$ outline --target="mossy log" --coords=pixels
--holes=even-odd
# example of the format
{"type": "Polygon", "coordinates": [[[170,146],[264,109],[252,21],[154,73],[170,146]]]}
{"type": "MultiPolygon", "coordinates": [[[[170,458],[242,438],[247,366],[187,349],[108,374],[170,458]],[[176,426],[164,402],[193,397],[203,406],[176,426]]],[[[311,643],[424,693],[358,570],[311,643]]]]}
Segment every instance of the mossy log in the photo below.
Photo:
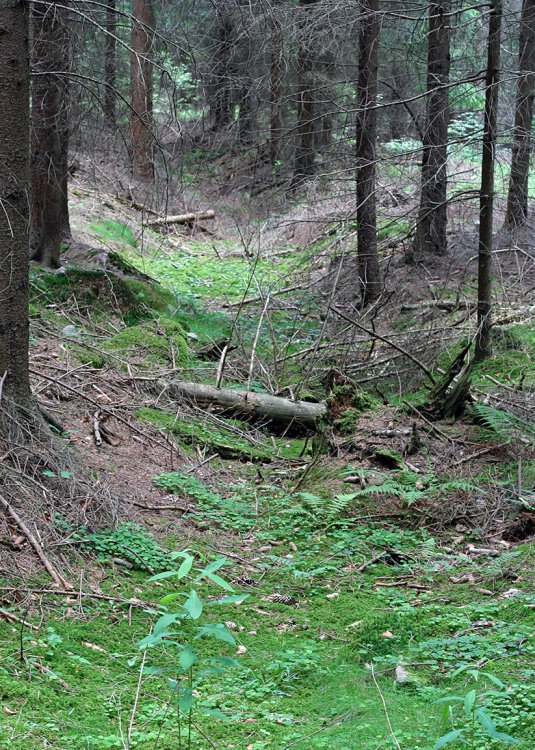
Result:
{"type": "Polygon", "coordinates": [[[199,221],[206,220],[211,220],[215,219],[215,212],[211,210],[196,213],[191,212],[179,215],[171,215],[149,220],[144,223],[148,227],[164,227],[171,224],[192,224],[199,221]]]}
{"type": "Polygon", "coordinates": [[[192,401],[200,406],[214,406],[231,415],[254,420],[263,420],[275,426],[290,427],[300,429],[318,430],[322,422],[327,416],[327,405],[323,402],[290,401],[290,399],[248,391],[235,390],[227,388],[219,388],[210,385],[181,381],[174,381],[167,386],[167,393],[173,398],[192,401]]]}

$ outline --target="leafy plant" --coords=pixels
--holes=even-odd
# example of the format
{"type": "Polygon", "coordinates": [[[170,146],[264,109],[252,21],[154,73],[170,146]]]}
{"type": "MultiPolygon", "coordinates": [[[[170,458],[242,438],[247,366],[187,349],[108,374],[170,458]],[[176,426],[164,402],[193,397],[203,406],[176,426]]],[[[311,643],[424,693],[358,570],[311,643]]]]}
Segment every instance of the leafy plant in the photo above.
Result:
{"type": "Polygon", "coordinates": [[[526,421],[511,413],[503,410],[481,404],[476,404],[473,408],[477,420],[506,443],[510,443],[520,437],[526,439],[530,442],[535,443],[535,425],[526,421]]]}
{"type": "Polygon", "coordinates": [[[154,572],[168,569],[171,559],[170,554],[161,548],[150,534],[137,525],[129,523],[119,524],[116,529],[88,533],[84,529],[78,532],[77,537],[85,548],[94,552],[101,558],[121,557],[132,563],[136,567],[154,572]]]}
{"type": "Polygon", "coordinates": [[[324,497],[307,492],[300,492],[299,494],[303,501],[304,506],[315,516],[318,516],[323,519],[329,521],[333,520],[342,516],[352,502],[358,495],[358,493],[339,493],[333,496],[324,497]]]}
{"type": "Polygon", "coordinates": [[[164,676],[171,693],[170,705],[176,705],[177,716],[180,726],[185,725],[185,735],[179,734],[179,748],[191,748],[194,708],[201,713],[215,718],[226,719],[226,715],[219,710],[200,701],[198,688],[203,679],[211,675],[220,675],[230,667],[239,665],[236,660],[225,655],[215,655],[210,647],[202,644],[202,639],[211,639],[235,648],[236,644],[234,637],[224,623],[212,623],[206,616],[206,608],[240,602],[247,598],[248,594],[233,594],[234,589],[218,572],[228,562],[223,556],[201,568],[195,566],[195,557],[187,551],[172,553],[173,559],[182,561],[176,570],[168,570],[152,576],[149,581],[175,580],[182,587],[187,580],[190,586],[189,591],[180,590],[169,593],[161,599],[159,617],[148,635],[139,642],[139,648],[146,653],[148,649],[162,648],[163,658],[161,663],[147,666],[145,655],[140,668],[142,674],[164,676]],[[201,597],[201,586],[211,582],[231,594],[210,600],[201,597]],[[194,624],[193,629],[187,627],[188,623],[194,624]],[[171,654],[171,661],[165,658],[171,654]]]}
{"type": "Polygon", "coordinates": [[[464,724],[448,732],[440,737],[433,750],[439,750],[443,747],[454,742],[460,742],[474,749],[479,735],[483,734],[495,741],[510,744],[516,744],[517,740],[508,734],[498,731],[494,721],[489,712],[488,700],[493,696],[507,697],[506,686],[496,677],[490,673],[462,667],[454,672],[454,677],[466,671],[476,683],[482,677],[500,689],[500,691],[471,689],[463,696],[452,695],[441,699],[437,702],[446,704],[448,718],[453,719],[453,706],[458,705],[462,706],[462,712],[460,717],[464,724]]]}

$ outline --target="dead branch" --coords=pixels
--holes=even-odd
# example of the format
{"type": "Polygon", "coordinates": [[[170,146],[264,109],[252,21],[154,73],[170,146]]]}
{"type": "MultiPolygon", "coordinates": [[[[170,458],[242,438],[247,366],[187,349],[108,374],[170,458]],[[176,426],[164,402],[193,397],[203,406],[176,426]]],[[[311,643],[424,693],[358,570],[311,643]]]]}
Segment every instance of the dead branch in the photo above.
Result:
{"type": "Polygon", "coordinates": [[[48,572],[57,585],[73,591],[73,586],[60,575],[46,556],[42,548],[26,525],[11,505],[4,497],[0,495],[0,504],[6,512],[10,515],[27,539],[48,572]]]}
{"type": "Polygon", "coordinates": [[[215,211],[211,210],[196,213],[192,212],[178,215],[172,215],[146,221],[144,226],[151,227],[165,227],[166,225],[179,224],[192,224],[199,221],[210,220],[215,219],[215,211]]]}

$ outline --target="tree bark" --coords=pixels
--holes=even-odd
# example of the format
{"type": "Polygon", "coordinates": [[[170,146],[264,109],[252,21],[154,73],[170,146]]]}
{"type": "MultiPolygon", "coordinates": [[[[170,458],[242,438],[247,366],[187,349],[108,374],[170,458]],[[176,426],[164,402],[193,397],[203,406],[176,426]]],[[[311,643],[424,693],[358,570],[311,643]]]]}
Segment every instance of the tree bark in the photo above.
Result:
{"type": "Polygon", "coordinates": [[[0,110],[3,114],[0,118],[0,358],[0,401],[9,399],[22,406],[28,406],[31,402],[29,379],[28,350],[29,325],[28,302],[29,226],[29,117],[29,30],[27,4],[24,0],[0,0],[0,110]]]}
{"type": "Polygon", "coordinates": [[[315,169],[315,130],[316,98],[314,74],[313,37],[311,26],[310,12],[317,0],[299,0],[299,6],[302,13],[299,32],[300,36],[297,65],[298,84],[297,97],[297,120],[296,135],[297,139],[294,163],[294,172],[292,180],[292,188],[297,187],[307,179],[313,176],[315,169]]]}
{"type": "Polygon", "coordinates": [[[153,101],[153,64],[152,60],[153,46],[153,33],[155,25],[154,0],[132,0],[131,54],[131,155],[132,173],[137,179],[151,181],[154,177],[153,101]]]}
{"type": "Polygon", "coordinates": [[[276,165],[280,158],[282,132],[283,128],[282,111],[282,101],[284,86],[284,35],[281,20],[276,16],[278,1],[272,3],[270,23],[271,29],[270,91],[270,161],[272,166],[276,165]]]}
{"type": "Polygon", "coordinates": [[[421,194],[418,221],[411,259],[416,260],[427,254],[441,255],[447,252],[447,153],[449,110],[449,99],[448,88],[450,65],[450,24],[448,16],[451,6],[451,0],[438,0],[430,3],[429,10],[428,57],[427,80],[427,107],[425,128],[423,136],[423,146],[421,176],[421,194]]]}
{"type": "Polygon", "coordinates": [[[531,150],[531,135],[535,95],[535,0],[524,0],[520,25],[517,90],[511,168],[505,224],[508,229],[525,226],[528,216],[528,184],[531,150]]]}
{"type": "Polygon", "coordinates": [[[233,414],[250,419],[261,419],[277,425],[292,426],[316,430],[320,425],[322,419],[327,417],[327,408],[325,403],[295,402],[285,398],[245,391],[235,390],[190,382],[179,381],[161,385],[172,398],[192,401],[201,406],[217,406],[229,414],[233,414]]]}
{"type": "Polygon", "coordinates": [[[480,197],[480,210],[478,260],[478,311],[477,318],[478,330],[476,340],[475,359],[479,361],[491,355],[492,325],[492,245],[495,157],[497,137],[497,128],[500,52],[502,17],[502,0],[491,0],[491,11],[489,20],[488,44],[482,163],[480,197]]]}
{"type": "Polygon", "coordinates": [[[70,60],[70,51],[66,4],[55,1],[47,3],[32,4],[32,24],[33,36],[32,59],[33,67],[32,104],[31,171],[31,255],[33,259],[53,268],[59,267],[62,238],[70,235],[67,192],[68,176],[68,140],[69,132],[68,113],[69,103],[67,77],[70,60]]]}
{"type": "Polygon", "coordinates": [[[377,82],[379,30],[379,0],[362,0],[359,39],[359,67],[357,88],[356,141],[356,181],[358,268],[361,299],[362,305],[368,305],[379,297],[382,289],[377,242],[376,193],[377,82]]]}
{"type": "Polygon", "coordinates": [[[232,120],[232,107],[231,84],[232,73],[231,66],[232,47],[234,32],[234,25],[232,16],[226,0],[217,0],[214,4],[216,15],[214,23],[214,45],[211,75],[213,91],[210,95],[210,115],[213,128],[218,131],[228,125],[232,120]]]}
{"type": "Polygon", "coordinates": [[[117,60],[116,37],[116,0],[107,0],[106,13],[105,65],[104,80],[105,83],[104,102],[104,113],[109,126],[114,129],[116,122],[116,66],[117,60]]]}

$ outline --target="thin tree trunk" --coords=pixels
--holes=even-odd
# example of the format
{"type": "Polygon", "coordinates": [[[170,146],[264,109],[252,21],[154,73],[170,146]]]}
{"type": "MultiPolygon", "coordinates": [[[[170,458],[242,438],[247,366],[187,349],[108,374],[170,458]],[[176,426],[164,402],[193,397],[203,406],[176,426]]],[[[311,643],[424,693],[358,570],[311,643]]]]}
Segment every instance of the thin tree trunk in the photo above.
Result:
{"type": "Polygon", "coordinates": [[[132,0],[131,56],[131,154],[132,172],[135,178],[149,181],[154,178],[153,101],[153,63],[151,58],[153,50],[153,32],[155,24],[154,5],[154,0],[132,0]]]}
{"type": "Polygon", "coordinates": [[[68,85],[66,76],[70,61],[69,36],[65,3],[54,2],[32,4],[33,45],[32,56],[34,75],[32,89],[31,187],[31,257],[49,267],[58,267],[62,239],[70,234],[68,215],[67,185],[68,181],[68,85]]]}
{"type": "Polygon", "coordinates": [[[24,0],[0,0],[0,121],[0,372],[0,402],[6,397],[25,407],[30,403],[28,352],[29,323],[28,306],[29,212],[28,192],[29,188],[29,83],[30,79],[28,37],[29,33],[28,6],[24,0]]]}
{"type": "Polygon", "coordinates": [[[271,50],[270,73],[270,164],[274,167],[280,158],[281,137],[283,129],[282,110],[282,99],[284,87],[284,38],[281,20],[276,15],[277,2],[273,2],[271,20],[271,50]]]}
{"type": "Polygon", "coordinates": [[[423,144],[421,176],[421,195],[417,227],[411,258],[417,260],[427,254],[441,255],[447,252],[447,148],[449,113],[448,88],[450,65],[450,22],[448,16],[451,6],[451,0],[439,0],[429,5],[428,65],[427,80],[427,108],[423,144]]]}
{"type": "Polygon", "coordinates": [[[505,227],[510,229],[523,226],[527,223],[528,213],[528,184],[531,150],[531,135],[535,95],[535,0],[524,0],[520,25],[518,66],[519,70],[516,103],[510,178],[505,223],[505,227]]]}
{"type": "Polygon", "coordinates": [[[379,30],[379,0],[362,0],[359,39],[359,68],[357,88],[356,141],[356,181],[358,266],[361,301],[364,306],[377,299],[381,293],[381,280],[377,242],[376,199],[376,160],[377,112],[376,108],[379,30]]]}
{"type": "Polygon", "coordinates": [[[213,61],[211,74],[213,91],[210,96],[211,101],[210,112],[212,125],[215,130],[220,130],[229,124],[232,119],[231,77],[231,60],[234,25],[230,10],[225,0],[216,0],[215,4],[216,14],[214,30],[214,44],[213,61]]]}
{"type": "Polygon", "coordinates": [[[105,51],[105,70],[104,79],[105,83],[104,102],[104,113],[107,121],[110,127],[114,128],[116,124],[116,64],[117,60],[116,39],[116,0],[107,0],[106,11],[106,28],[105,51]]]}
{"type": "Polygon", "coordinates": [[[310,11],[317,0],[299,0],[300,9],[302,14],[300,28],[300,40],[297,64],[298,86],[297,121],[296,134],[297,138],[292,185],[294,189],[315,173],[315,132],[316,96],[314,74],[313,36],[311,32],[310,11]]]}
{"type": "Polygon", "coordinates": [[[479,245],[478,252],[478,313],[477,318],[478,328],[475,357],[479,361],[491,355],[492,324],[492,245],[495,156],[497,136],[497,126],[500,53],[502,14],[502,0],[491,0],[491,11],[489,21],[488,50],[487,64],[482,163],[480,197],[479,245]]]}

